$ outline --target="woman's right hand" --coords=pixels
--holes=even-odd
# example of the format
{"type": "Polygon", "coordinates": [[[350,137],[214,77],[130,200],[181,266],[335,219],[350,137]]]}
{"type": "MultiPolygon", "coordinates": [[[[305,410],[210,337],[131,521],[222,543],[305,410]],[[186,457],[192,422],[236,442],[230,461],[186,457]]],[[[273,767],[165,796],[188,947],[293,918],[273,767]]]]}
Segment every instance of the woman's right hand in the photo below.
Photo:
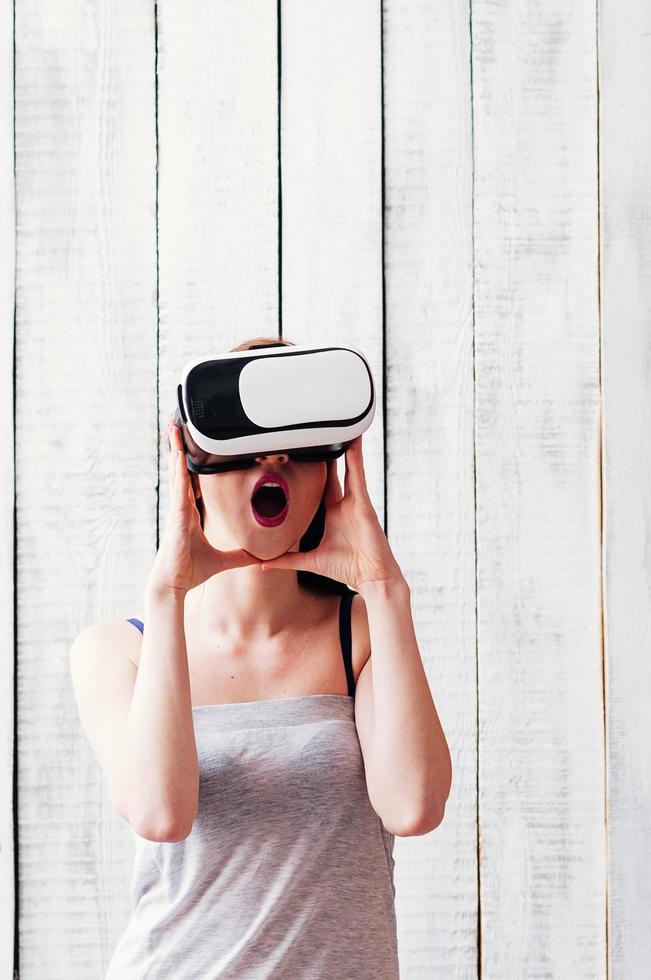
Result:
{"type": "Polygon", "coordinates": [[[148,581],[149,587],[177,592],[184,594],[219,572],[232,568],[261,563],[259,559],[242,548],[229,551],[216,550],[208,541],[201,527],[200,516],[195,500],[191,479],[187,467],[181,434],[176,424],[170,423],[168,430],[170,449],[168,456],[169,504],[164,531],[148,581]]]}

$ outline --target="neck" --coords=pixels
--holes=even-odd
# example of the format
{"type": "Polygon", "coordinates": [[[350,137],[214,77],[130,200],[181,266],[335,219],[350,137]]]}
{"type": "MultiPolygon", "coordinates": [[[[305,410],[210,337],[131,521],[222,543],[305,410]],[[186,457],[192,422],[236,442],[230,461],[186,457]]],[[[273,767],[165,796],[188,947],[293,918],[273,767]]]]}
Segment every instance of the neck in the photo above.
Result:
{"type": "MultiPolygon", "coordinates": [[[[298,571],[291,569],[268,569],[263,572],[257,563],[246,566],[225,570],[213,576],[186,594],[186,609],[201,633],[208,635],[219,635],[227,642],[246,644],[271,641],[299,619],[306,606],[306,590],[298,584],[298,571]]],[[[217,544],[206,529],[206,536],[213,546],[226,550],[233,548],[233,544],[217,544]]],[[[299,551],[297,542],[289,551],[299,551]]]]}

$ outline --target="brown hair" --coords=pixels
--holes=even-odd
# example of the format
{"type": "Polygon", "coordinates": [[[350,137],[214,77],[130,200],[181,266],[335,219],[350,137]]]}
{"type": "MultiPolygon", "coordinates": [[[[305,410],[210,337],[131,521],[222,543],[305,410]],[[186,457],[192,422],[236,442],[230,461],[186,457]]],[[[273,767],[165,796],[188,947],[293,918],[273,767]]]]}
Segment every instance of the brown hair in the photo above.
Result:
{"type": "MultiPolygon", "coordinates": [[[[299,551],[310,551],[317,547],[322,537],[325,524],[325,503],[322,497],[316,512],[308,528],[299,542],[299,551]]],[[[352,591],[343,583],[315,573],[304,571],[297,571],[298,583],[320,591],[324,591],[342,594],[352,591]]],[[[248,350],[252,347],[260,345],[265,346],[279,345],[286,346],[296,346],[293,342],[280,337],[272,337],[264,336],[249,339],[229,350],[233,352],[248,350]]],[[[195,496],[195,503],[200,515],[200,522],[203,530],[205,517],[205,507],[201,494],[198,475],[190,471],[190,476],[195,496]]]]}

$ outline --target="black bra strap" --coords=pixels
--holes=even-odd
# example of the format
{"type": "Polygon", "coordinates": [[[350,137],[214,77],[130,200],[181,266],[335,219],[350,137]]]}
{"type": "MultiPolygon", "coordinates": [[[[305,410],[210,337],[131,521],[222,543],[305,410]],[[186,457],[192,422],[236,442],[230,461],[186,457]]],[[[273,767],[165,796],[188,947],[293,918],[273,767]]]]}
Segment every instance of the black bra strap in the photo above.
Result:
{"type": "Polygon", "coordinates": [[[345,669],[348,683],[348,691],[349,695],[354,697],[355,685],[352,663],[351,615],[352,598],[358,593],[350,590],[342,595],[340,603],[339,618],[339,624],[340,640],[345,669]]]}

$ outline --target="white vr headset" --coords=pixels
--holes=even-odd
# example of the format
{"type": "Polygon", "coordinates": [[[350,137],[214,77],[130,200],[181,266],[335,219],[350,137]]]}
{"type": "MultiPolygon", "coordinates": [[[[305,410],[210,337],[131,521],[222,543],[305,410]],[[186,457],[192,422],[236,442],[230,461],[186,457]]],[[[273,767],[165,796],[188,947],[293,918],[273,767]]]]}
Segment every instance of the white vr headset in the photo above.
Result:
{"type": "Polygon", "coordinates": [[[353,348],[273,344],[254,346],[246,350],[195,359],[185,364],[177,390],[176,423],[182,434],[188,469],[194,473],[208,474],[253,467],[259,454],[284,452],[295,461],[324,461],[340,457],[349,444],[370,426],[375,413],[375,391],[370,368],[362,352],[353,348]]]}

